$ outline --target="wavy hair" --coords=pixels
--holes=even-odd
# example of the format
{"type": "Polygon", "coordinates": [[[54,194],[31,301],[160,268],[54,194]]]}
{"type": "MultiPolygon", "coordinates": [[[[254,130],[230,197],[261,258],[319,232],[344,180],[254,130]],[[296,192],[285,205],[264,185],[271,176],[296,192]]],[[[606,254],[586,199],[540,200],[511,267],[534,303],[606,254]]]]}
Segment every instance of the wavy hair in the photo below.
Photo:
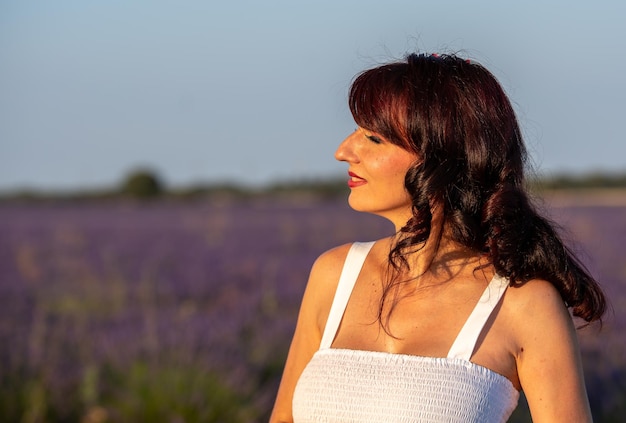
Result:
{"type": "MultiPolygon", "coordinates": [[[[433,210],[440,210],[443,215],[443,224],[452,240],[484,255],[497,273],[509,279],[512,286],[537,278],[546,280],[554,285],[573,314],[588,322],[600,320],[606,309],[605,297],[596,281],[563,242],[552,223],[540,214],[532,204],[526,191],[524,173],[527,153],[513,108],[504,91],[494,76],[480,64],[451,55],[410,54],[404,61],[391,63],[368,70],[357,76],[350,89],[349,106],[355,121],[358,125],[381,135],[391,142],[415,153],[419,159],[405,175],[405,187],[412,200],[412,217],[401,230],[389,255],[389,262],[396,275],[409,267],[407,256],[431,241],[433,210]]],[[[378,317],[382,323],[382,307],[389,293],[402,282],[393,277],[386,283],[378,317]]],[[[440,245],[442,233],[433,233],[436,245],[440,245]]]]}

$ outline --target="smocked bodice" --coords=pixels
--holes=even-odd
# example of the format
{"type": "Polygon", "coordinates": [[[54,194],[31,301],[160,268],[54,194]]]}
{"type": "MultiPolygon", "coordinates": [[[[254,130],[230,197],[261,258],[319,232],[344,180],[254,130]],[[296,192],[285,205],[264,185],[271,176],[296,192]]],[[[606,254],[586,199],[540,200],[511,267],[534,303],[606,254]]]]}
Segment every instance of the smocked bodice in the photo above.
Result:
{"type": "Polygon", "coordinates": [[[436,358],[392,353],[331,348],[351,292],[366,256],[373,243],[355,243],[350,250],[343,269],[320,346],[300,376],[293,397],[293,415],[295,423],[355,423],[382,422],[386,423],[433,422],[505,422],[517,406],[519,393],[506,377],[469,361],[477,340],[485,323],[500,300],[508,284],[506,280],[496,275],[484,292],[453,344],[447,357],[436,358]]]}

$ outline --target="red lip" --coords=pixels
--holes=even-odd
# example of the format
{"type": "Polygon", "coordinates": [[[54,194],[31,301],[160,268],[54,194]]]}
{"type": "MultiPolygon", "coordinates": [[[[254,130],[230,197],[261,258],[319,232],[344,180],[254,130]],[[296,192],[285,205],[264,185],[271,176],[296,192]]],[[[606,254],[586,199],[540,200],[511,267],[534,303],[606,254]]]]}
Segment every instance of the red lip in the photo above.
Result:
{"type": "Polygon", "coordinates": [[[349,171],[348,174],[351,177],[348,181],[348,187],[353,188],[361,186],[367,183],[367,181],[358,175],[353,172],[349,171]]]}

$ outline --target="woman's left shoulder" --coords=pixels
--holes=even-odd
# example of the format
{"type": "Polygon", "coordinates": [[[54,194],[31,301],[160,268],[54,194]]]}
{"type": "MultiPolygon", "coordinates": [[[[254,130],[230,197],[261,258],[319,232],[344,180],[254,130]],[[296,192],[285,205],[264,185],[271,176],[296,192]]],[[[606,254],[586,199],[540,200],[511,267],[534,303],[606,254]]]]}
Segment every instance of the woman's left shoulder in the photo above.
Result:
{"type": "Polygon", "coordinates": [[[525,393],[534,421],[591,421],[589,408],[584,385],[582,367],[576,331],[573,320],[564,301],[555,286],[548,281],[542,280],[532,280],[518,286],[513,286],[506,290],[503,309],[509,318],[507,328],[512,344],[517,376],[521,387],[525,393]]]}
{"type": "Polygon", "coordinates": [[[512,284],[508,289],[506,293],[506,301],[512,312],[519,312],[526,316],[530,313],[559,312],[566,310],[565,303],[560,294],[554,285],[548,281],[541,279],[535,279],[519,284],[512,284]]]}
{"type": "Polygon", "coordinates": [[[506,314],[512,331],[520,344],[526,344],[530,338],[537,340],[553,337],[571,337],[574,331],[572,318],[563,299],[554,285],[548,281],[540,279],[534,279],[522,284],[510,286],[506,292],[503,303],[503,310],[506,314]]]}

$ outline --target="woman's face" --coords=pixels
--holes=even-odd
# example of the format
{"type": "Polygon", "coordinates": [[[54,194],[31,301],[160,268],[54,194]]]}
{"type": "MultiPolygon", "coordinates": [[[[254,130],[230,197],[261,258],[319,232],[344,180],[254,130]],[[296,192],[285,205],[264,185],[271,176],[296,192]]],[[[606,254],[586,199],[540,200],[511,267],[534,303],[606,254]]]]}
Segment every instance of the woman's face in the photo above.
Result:
{"type": "Polygon", "coordinates": [[[340,161],[345,161],[349,166],[348,172],[350,177],[348,184],[351,189],[349,204],[355,210],[376,214],[391,220],[398,229],[405,225],[411,215],[411,200],[404,186],[405,176],[408,170],[417,160],[417,155],[402,148],[386,140],[379,135],[359,127],[341,143],[335,154],[335,158],[340,161]]]}

